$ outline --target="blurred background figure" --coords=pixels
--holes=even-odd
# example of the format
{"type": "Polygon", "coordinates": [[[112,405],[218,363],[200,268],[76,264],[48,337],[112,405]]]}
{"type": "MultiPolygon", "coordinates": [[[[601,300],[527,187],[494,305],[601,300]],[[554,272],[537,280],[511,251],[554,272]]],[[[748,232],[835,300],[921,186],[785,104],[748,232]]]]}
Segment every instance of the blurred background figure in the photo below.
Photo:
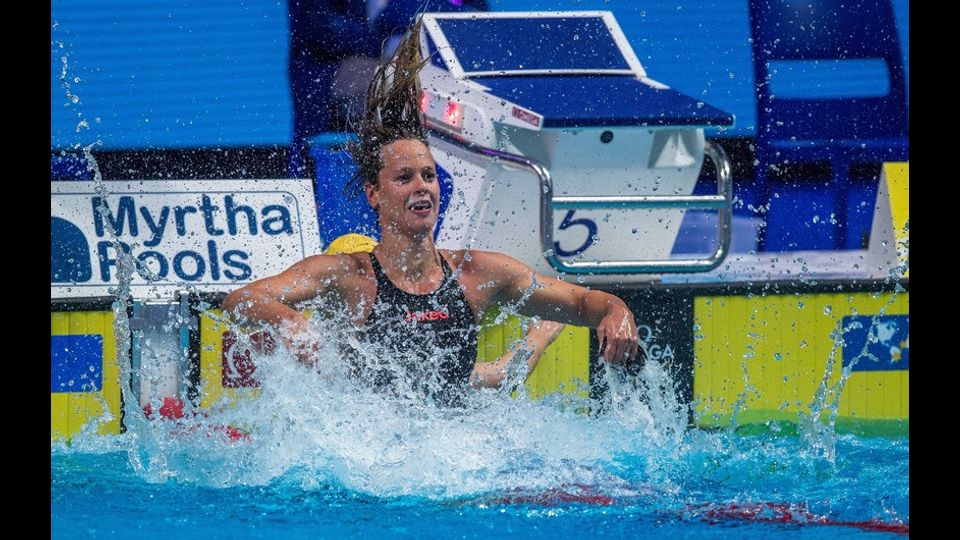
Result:
{"type": "Polygon", "coordinates": [[[307,161],[306,138],[327,131],[349,131],[349,121],[356,118],[363,106],[368,83],[381,58],[389,57],[403,32],[418,12],[446,12],[487,10],[486,0],[288,0],[290,32],[289,74],[293,101],[293,137],[286,175],[292,179],[312,176],[307,161]]]}

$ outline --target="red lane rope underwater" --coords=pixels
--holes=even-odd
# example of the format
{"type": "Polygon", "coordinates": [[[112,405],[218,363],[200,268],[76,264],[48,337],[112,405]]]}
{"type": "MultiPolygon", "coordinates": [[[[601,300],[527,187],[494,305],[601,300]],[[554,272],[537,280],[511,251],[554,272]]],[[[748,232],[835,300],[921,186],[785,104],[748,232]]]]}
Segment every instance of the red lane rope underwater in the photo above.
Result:
{"type": "MultiPolygon", "coordinates": [[[[909,523],[887,522],[877,519],[857,521],[837,520],[811,512],[805,504],[774,502],[760,502],[758,503],[729,503],[725,504],[709,503],[690,505],[678,511],[666,512],[682,519],[698,518],[712,526],[728,521],[738,521],[760,523],[849,527],[872,532],[888,532],[909,535],[909,523]]],[[[570,484],[537,492],[533,492],[516,489],[505,495],[483,498],[479,502],[494,505],[524,504],[542,506],[557,506],[563,504],[582,504],[604,506],[611,506],[619,503],[617,498],[600,492],[593,486],[582,484],[570,484]]]]}
{"type": "Polygon", "coordinates": [[[533,492],[516,489],[507,494],[483,500],[487,504],[497,505],[518,504],[528,504],[542,506],[555,506],[566,503],[574,503],[604,506],[612,506],[617,502],[614,497],[598,492],[595,487],[584,484],[570,484],[538,492],[533,492]]]}
{"type": "Polygon", "coordinates": [[[799,525],[814,525],[850,527],[873,532],[890,532],[909,535],[909,523],[887,522],[877,519],[858,521],[837,520],[810,512],[805,504],[769,502],[757,503],[730,503],[721,505],[710,503],[689,506],[678,513],[686,518],[693,514],[712,525],[727,520],[732,520],[761,523],[777,523],[799,525]]]}

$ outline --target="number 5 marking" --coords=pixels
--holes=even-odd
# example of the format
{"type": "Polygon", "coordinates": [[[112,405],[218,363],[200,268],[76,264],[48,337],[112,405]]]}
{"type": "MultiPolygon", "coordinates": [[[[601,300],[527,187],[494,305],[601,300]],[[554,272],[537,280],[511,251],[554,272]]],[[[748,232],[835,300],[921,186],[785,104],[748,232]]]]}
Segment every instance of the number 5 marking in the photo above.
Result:
{"type": "Polygon", "coordinates": [[[587,236],[585,242],[579,247],[571,251],[563,250],[560,246],[559,242],[554,241],[554,249],[557,255],[563,257],[569,257],[577,255],[583,252],[591,246],[594,241],[597,234],[597,225],[593,220],[585,218],[573,219],[574,210],[569,210],[559,226],[559,230],[564,230],[573,226],[580,225],[587,228],[587,236]]]}

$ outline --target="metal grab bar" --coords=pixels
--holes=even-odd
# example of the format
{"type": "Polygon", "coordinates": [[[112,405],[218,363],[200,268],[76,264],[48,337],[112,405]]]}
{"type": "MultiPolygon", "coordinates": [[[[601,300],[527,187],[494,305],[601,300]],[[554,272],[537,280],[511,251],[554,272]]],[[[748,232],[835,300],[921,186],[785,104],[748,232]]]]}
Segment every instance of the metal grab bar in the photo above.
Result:
{"type": "Polygon", "coordinates": [[[730,161],[721,147],[710,141],[705,141],[705,156],[713,161],[717,170],[718,195],[696,196],[685,195],[629,196],[570,196],[554,197],[552,180],[549,170],[539,162],[523,156],[508,153],[479,145],[448,131],[442,126],[426,120],[427,126],[435,137],[473,153],[495,158],[503,162],[532,170],[540,179],[540,237],[543,254],[548,263],[557,271],[575,274],[613,274],[682,272],[686,273],[710,271],[720,265],[729,252],[731,241],[732,199],[732,178],[730,161]],[[567,209],[600,209],[604,208],[637,209],[662,209],[666,208],[718,210],[718,248],[712,255],[704,259],[689,259],[598,261],[582,261],[566,262],[557,258],[554,250],[553,227],[553,211],[567,209]]]}
{"type": "Polygon", "coordinates": [[[553,209],[585,209],[618,208],[630,209],[641,208],[649,209],[654,208],[660,209],[667,208],[723,209],[728,203],[726,199],[720,195],[712,196],[659,196],[607,196],[585,197],[569,197],[565,196],[553,198],[553,209]]]}

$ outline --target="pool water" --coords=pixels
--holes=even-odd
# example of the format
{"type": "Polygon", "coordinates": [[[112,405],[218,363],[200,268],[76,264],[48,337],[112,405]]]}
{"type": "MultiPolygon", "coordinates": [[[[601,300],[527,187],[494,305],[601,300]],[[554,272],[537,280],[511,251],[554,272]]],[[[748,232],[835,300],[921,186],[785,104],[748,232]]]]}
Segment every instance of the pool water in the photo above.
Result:
{"type": "Polygon", "coordinates": [[[771,424],[764,429],[707,431],[688,427],[688,410],[677,402],[663,368],[650,361],[636,379],[608,370],[612,382],[603,413],[585,414],[591,404],[568,396],[536,402],[503,390],[478,392],[465,409],[450,410],[376,393],[331,372],[314,375],[281,354],[258,365],[263,381],[260,397],[176,420],[148,421],[142,415],[128,414],[127,433],[119,436],[80,435],[68,445],[55,442],[51,448],[51,532],[53,538],[246,538],[397,537],[423,538],[552,537],[800,537],[805,538],[903,535],[909,528],[909,440],[817,432],[810,437],[794,424],[771,424]],[[239,426],[244,435],[231,438],[224,425],[239,426]]]}

